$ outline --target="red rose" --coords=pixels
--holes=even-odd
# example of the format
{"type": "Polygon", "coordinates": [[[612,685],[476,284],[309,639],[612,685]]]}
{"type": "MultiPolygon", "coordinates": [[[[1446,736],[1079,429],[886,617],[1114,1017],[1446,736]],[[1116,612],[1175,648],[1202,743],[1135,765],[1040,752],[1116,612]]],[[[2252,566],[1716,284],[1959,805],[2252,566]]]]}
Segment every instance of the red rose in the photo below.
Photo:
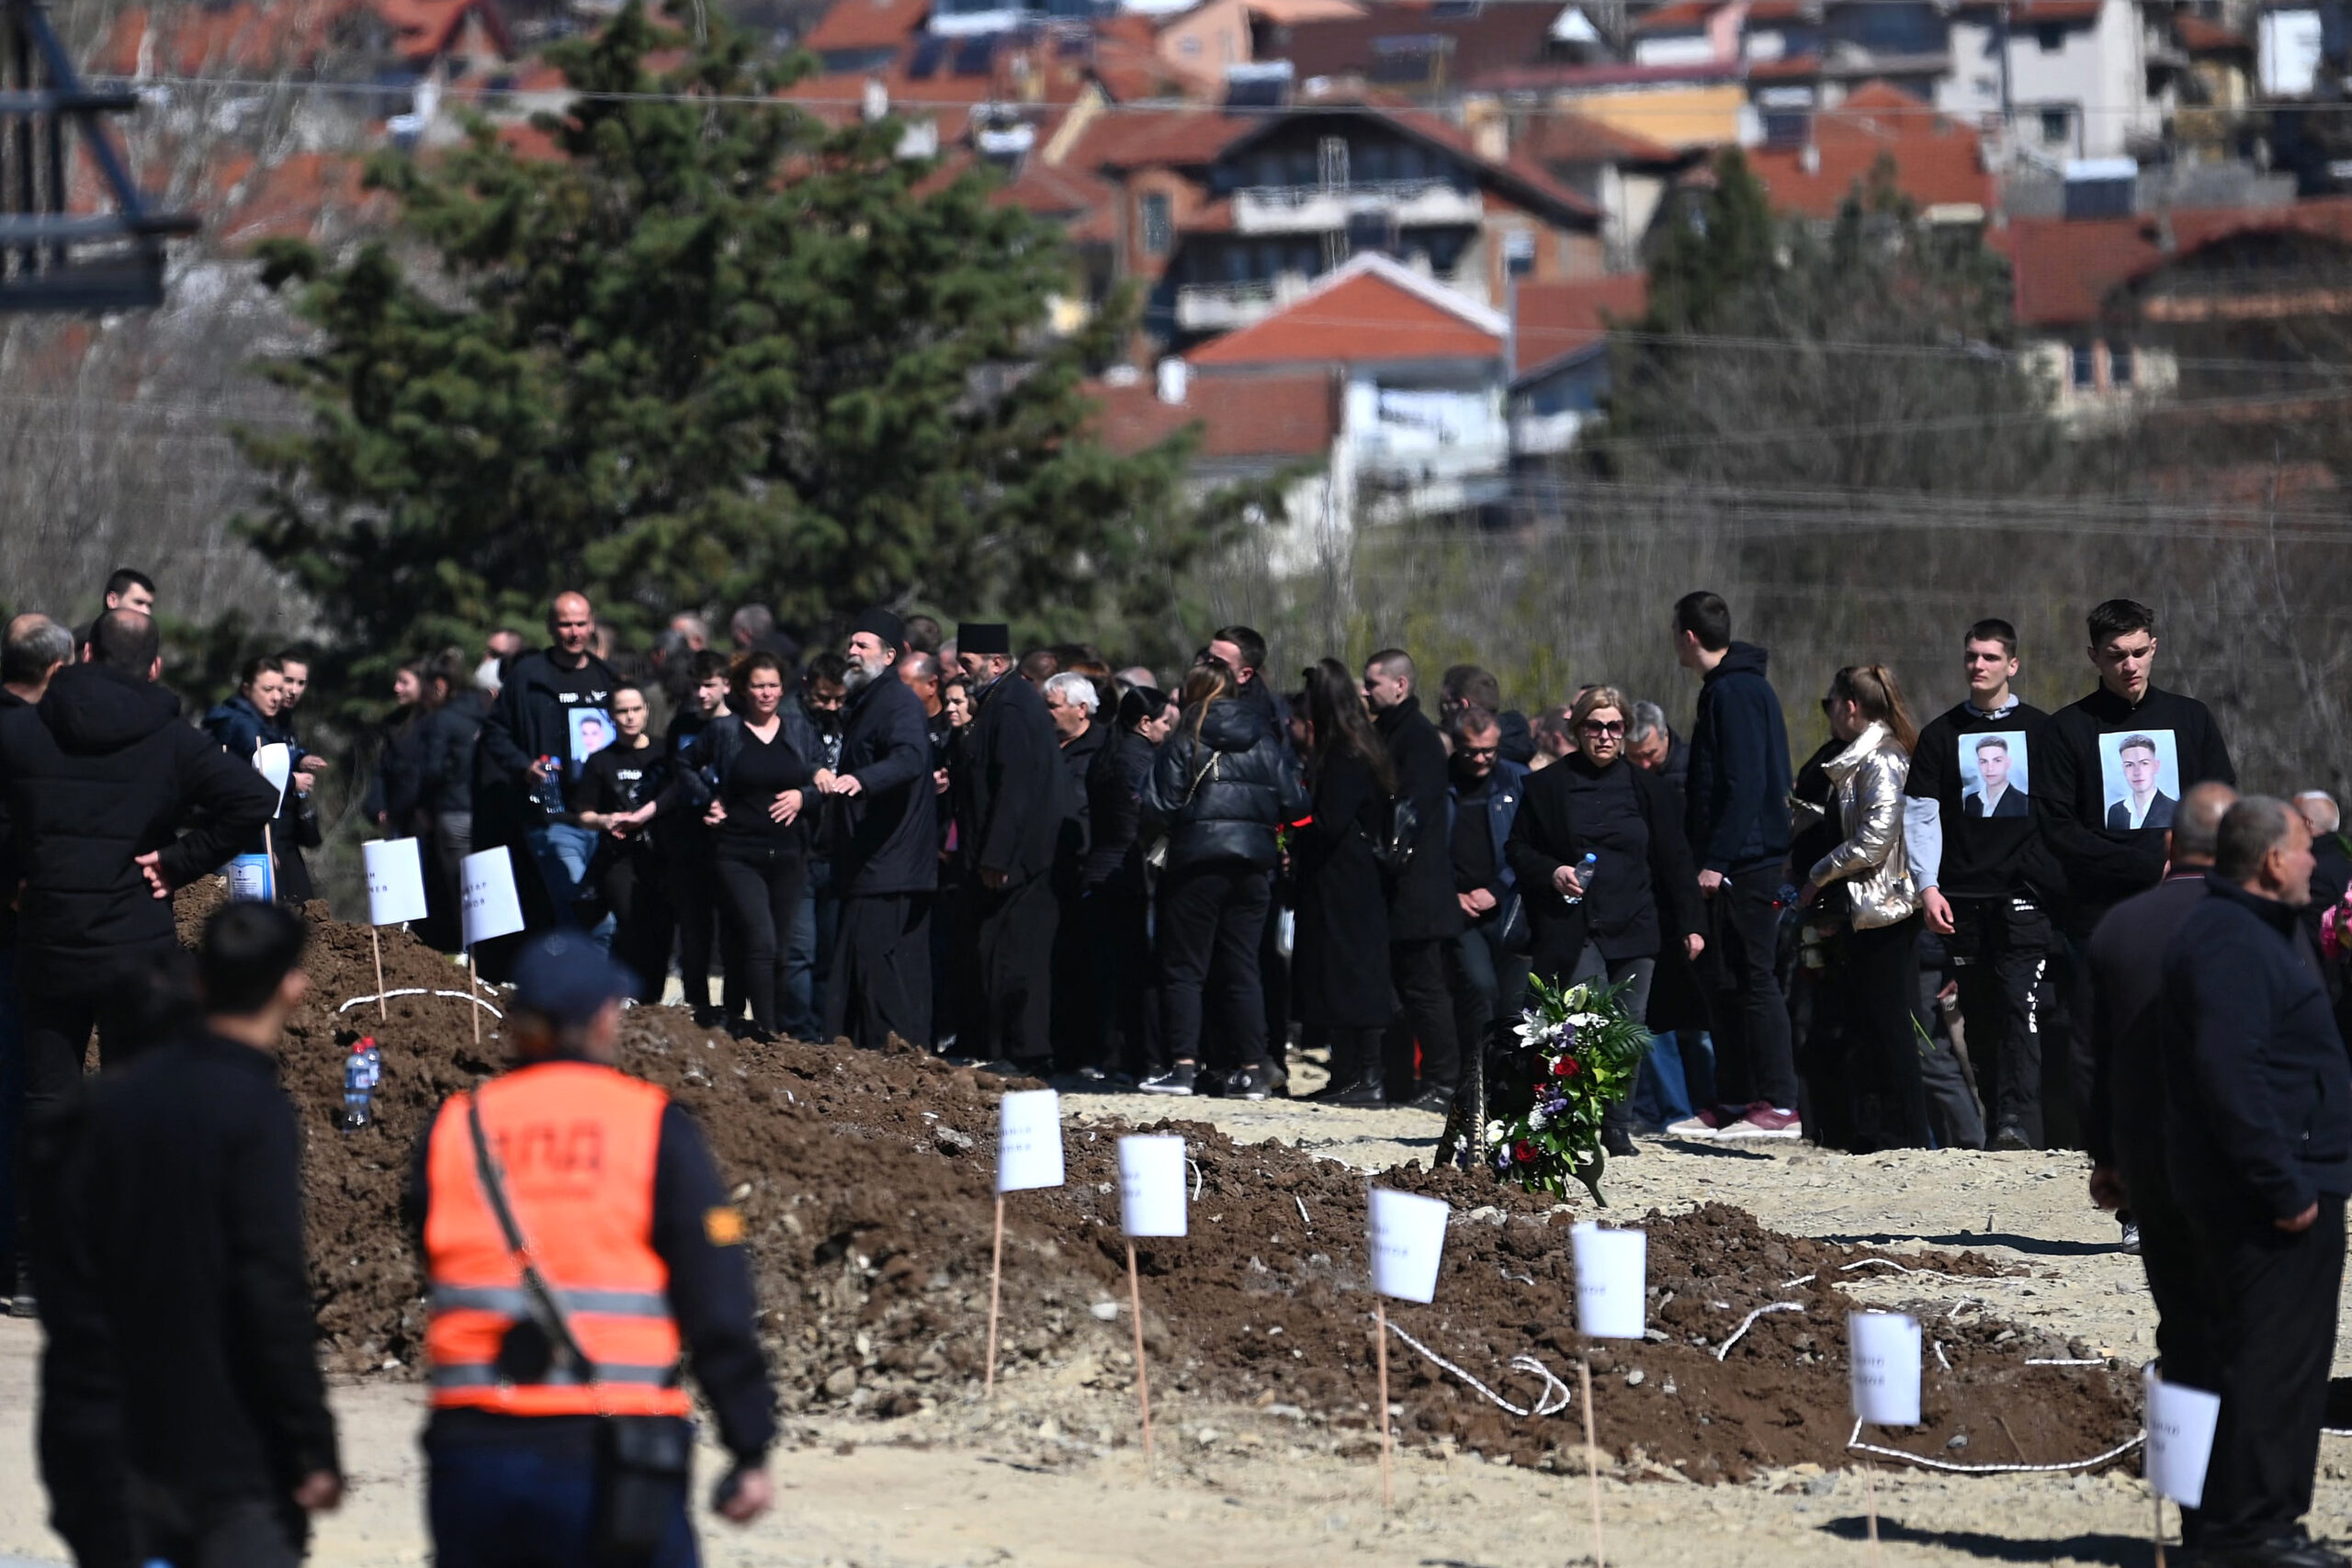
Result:
{"type": "Polygon", "coordinates": [[[1553,1076],[1566,1077],[1575,1076],[1579,1070],[1579,1063],[1572,1056],[1563,1056],[1555,1062],[1552,1068],[1553,1076]]]}
{"type": "Polygon", "coordinates": [[[1516,1162],[1528,1163],[1534,1159],[1534,1150],[1529,1143],[1522,1140],[1515,1144],[1512,1154],[1516,1162]]]}

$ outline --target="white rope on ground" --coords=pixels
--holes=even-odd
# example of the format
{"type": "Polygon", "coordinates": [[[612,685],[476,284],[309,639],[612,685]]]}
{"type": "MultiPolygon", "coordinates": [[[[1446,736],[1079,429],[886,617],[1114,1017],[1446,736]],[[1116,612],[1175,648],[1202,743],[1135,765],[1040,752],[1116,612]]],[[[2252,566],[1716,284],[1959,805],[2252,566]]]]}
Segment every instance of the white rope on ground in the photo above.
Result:
{"type": "Polygon", "coordinates": [[[1717,1348],[1715,1354],[1719,1362],[1724,1361],[1729,1349],[1745,1335],[1761,1316],[1777,1313],[1804,1310],[1802,1303],[1776,1303],[1760,1307],[1750,1313],[1732,1334],[1717,1348]]]}
{"type": "Polygon", "coordinates": [[[2107,1364],[2105,1359],[2029,1359],[2023,1364],[2030,1366],[2091,1367],[2102,1367],[2107,1364]]]}
{"type": "Polygon", "coordinates": [[[1872,1258],[1840,1266],[1841,1272],[1868,1266],[1882,1266],[1894,1269],[1905,1274],[1951,1280],[1954,1282],[1969,1282],[1968,1278],[1932,1270],[1909,1268],[1891,1259],[1872,1258]]]}
{"type": "Polygon", "coordinates": [[[1193,1179],[1192,1201],[1196,1202],[1200,1198],[1203,1189],[1204,1179],[1198,1163],[1187,1157],[1186,1164],[1192,1168],[1193,1179]]]}
{"type": "Polygon", "coordinates": [[[1311,1234],[1311,1222],[1302,1198],[1295,1194],[1294,1199],[1301,1216],[1303,1225],[1311,1234]]]}
{"type": "Polygon", "coordinates": [[[1939,1341],[1931,1341],[1935,1355],[1939,1364],[1945,1371],[1949,1371],[1952,1370],[1950,1362],[1946,1356],[1939,1341]]]}
{"type": "Polygon", "coordinates": [[[1955,1474],[2053,1473],[2089,1470],[2112,1461],[2145,1443],[2145,1432],[2132,1437],[2111,1450],[2088,1459],[2045,1464],[2016,1463],[1965,1465],[1925,1457],[1901,1450],[1862,1443],[1859,1439],[1863,1422],[1858,1418],[1846,1448],[1849,1450],[1899,1461],[1922,1468],[1955,1474]]]}
{"type": "Polygon", "coordinates": [[[336,1010],[338,1015],[362,1004],[413,996],[433,996],[470,1001],[491,1012],[494,1018],[503,1019],[503,1012],[489,1002],[468,993],[416,987],[388,990],[379,996],[372,994],[355,997],[342,1003],[336,1010]]]}
{"type": "Polygon", "coordinates": [[[1455,1376],[1507,1412],[1524,1418],[1552,1416],[1566,1408],[1571,1400],[1571,1389],[1538,1359],[1529,1354],[1515,1355],[1507,1365],[1510,1370],[1526,1372],[1543,1379],[1547,1388],[1531,1410],[1512,1404],[1474,1376],[1430,1348],[1392,1321],[1387,1325],[1393,1334],[1430,1361],[1455,1376]]]}
{"type": "Polygon", "coordinates": [[[1818,1276],[1815,1274],[1810,1274],[1781,1283],[1780,1289],[1793,1289],[1813,1282],[1818,1276]]]}

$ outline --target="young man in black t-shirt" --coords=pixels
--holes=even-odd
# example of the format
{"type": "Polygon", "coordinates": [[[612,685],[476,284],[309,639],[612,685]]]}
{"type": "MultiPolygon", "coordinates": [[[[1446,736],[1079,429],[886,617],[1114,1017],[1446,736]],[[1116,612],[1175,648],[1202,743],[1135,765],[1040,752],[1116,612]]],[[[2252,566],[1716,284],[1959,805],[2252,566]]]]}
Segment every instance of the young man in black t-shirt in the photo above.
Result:
{"type": "Polygon", "coordinates": [[[2053,908],[2063,882],[2032,816],[2032,799],[2047,780],[2046,743],[2049,715],[2022,702],[2010,687],[2019,667],[2015,629],[2006,621],[1986,618],[1969,627],[1962,648],[1968,698],[1923,727],[1906,784],[1905,840],[1929,930],[1942,936],[1954,967],[1966,1037],[1995,1148],[2036,1148],[2043,1142],[2041,999],[2053,938],[2053,908]]]}

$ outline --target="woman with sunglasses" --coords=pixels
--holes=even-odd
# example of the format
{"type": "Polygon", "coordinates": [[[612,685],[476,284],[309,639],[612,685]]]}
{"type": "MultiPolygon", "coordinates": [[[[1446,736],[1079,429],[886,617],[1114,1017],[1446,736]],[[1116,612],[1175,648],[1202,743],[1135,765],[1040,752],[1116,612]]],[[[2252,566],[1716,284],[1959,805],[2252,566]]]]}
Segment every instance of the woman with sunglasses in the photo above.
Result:
{"type": "MultiPolygon", "coordinates": [[[[1552,984],[1600,981],[1626,987],[1620,1000],[1635,1019],[1644,1016],[1657,957],[1668,941],[1694,960],[1703,947],[1694,859],[1683,830],[1680,799],[1660,775],[1634,767],[1624,756],[1624,732],[1631,705],[1619,689],[1602,684],[1581,692],[1568,716],[1576,747],[1555,765],[1531,776],[1506,851],[1532,927],[1532,975],[1552,984]]],[[[1603,1145],[1612,1156],[1632,1156],[1630,1108],[1623,1101],[1610,1109],[1603,1125],[1603,1145]]]]}

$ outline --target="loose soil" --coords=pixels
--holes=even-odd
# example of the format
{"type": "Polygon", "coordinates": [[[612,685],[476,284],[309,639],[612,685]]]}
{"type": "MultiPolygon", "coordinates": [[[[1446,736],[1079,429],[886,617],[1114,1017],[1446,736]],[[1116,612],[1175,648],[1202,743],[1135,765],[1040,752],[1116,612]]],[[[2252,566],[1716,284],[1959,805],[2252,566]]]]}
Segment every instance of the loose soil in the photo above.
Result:
{"type": "MultiPolygon", "coordinates": [[[[985,1349],[996,1100],[1008,1083],[910,1050],[882,1055],[795,1043],[744,1043],[695,1027],[682,1010],[639,1006],[625,1014],[622,1066],[673,1094],[702,1123],[743,1209],[758,1272],[763,1329],[788,1412],[892,1419],[976,1398],[985,1349]]],[[[1763,1469],[1842,1462],[1849,1433],[1845,1318],[1856,1299],[1836,1283],[1917,1270],[1982,1280],[2007,1269],[1973,1253],[1910,1252],[1776,1235],[1737,1208],[1708,1202],[1676,1215],[1609,1215],[1648,1231],[1652,1340],[1590,1345],[1599,1442],[1622,1474],[1738,1482],[1763,1469]],[[1799,1308],[1758,1316],[1720,1360],[1717,1349],[1755,1309],[1783,1302],[1799,1308]]],[[[1374,1446],[1372,1306],[1362,1217],[1370,1178],[1273,1139],[1246,1145],[1201,1122],[1159,1121],[1135,1130],[1182,1133],[1197,1172],[1190,1237],[1138,1244],[1153,1390],[1257,1410],[1348,1451],[1374,1446]]],[[[318,921],[309,964],[314,989],[290,1026],[284,1076],[306,1126],[305,1182],[319,1316],[331,1369],[377,1378],[415,1375],[424,1317],[416,1258],[398,1211],[416,1138],[444,1098],[496,1070],[503,1055],[491,1014],[476,1046],[464,999],[428,996],[341,1006],[377,988],[368,928],[318,921]],[[338,1132],[343,1055],[362,1032],[375,1037],[385,1063],[372,1126],[338,1132]]],[[[1510,1362],[1530,1355],[1570,1385],[1588,1344],[1576,1335],[1568,1228],[1580,1212],[1474,1175],[1407,1164],[1379,1180],[1445,1199],[1455,1209],[1435,1305],[1389,1304],[1392,1324],[1515,1404],[1532,1408],[1551,1385],[1510,1362]]],[[[1069,1129],[1067,1186],[1008,1198],[1000,1376],[1073,1390],[1125,1390],[1134,1377],[1113,1123],[1069,1129]]],[[[2095,1359],[2088,1346],[1977,1313],[1930,1319],[1923,1427],[1871,1440],[1962,1464],[2056,1463],[2108,1451],[2138,1430],[2137,1386],[2120,1363],[2030,1367],[2028,1359],[2095,1359]]],[[[1578,1413],[1524,1420],[1392,1338],[1390,1398],[1405,1407],[1401,1441],[1537,1466],[1582,1469],[1578,1413]]],[[[465,992],[465,969],[397,930],[383,931],[387,987],[465,992]]],[[[183,894],[184,931],[219,893],[183,894]]],[[[1900,1286],[1871,1285],[1873,1304],[1901,1300],[1900,1286]]]]}

